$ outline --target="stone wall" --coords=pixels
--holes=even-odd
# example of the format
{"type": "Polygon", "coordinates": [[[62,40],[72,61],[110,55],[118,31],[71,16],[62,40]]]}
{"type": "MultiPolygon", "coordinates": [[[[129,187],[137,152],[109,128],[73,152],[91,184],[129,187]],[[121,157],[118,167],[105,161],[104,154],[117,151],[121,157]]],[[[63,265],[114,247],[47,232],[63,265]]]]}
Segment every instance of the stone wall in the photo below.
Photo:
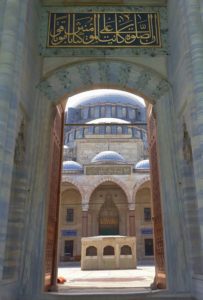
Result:
{"type": "Polygon", "coordinates": [[[23,250],[25,238],[25,229],[26,219],[29,214],[29,204],[30,178],[31,172],[30,155],[33,150],[33,117],[32,113],[35,106],[36,90],[36,85],[39,81],[41,66],[41,60],[38,55],[38,45],[37,41],[38,37],[39,11],[40,7],[38,1],[23,1],[1,1],[0,8],[0,37],[1,41],[0,46],[0,99],[1,103],[0,116],[1,123],[0,128],[0,183],[1,187],[0,204],[1,233],[0,246],[0,279],[1,299],[16,299],[21,289],[13,290],[19,285],[23,268],[21,263],[23,255],[23,250]]]}
{"type": "Polygon", "coordinates": [[[180,197],[181,201],[180,206],[184,214],[182,221],[182,226],[186,228],[184,236],[185,249],[188,249],[187,254],[188,264],[191,270],[193,285],[198,299],[202,299],[203,295],[203,291],[200,287],[200,283],[203,279],[202,242],[203,238],[201,221],[202,217],[202,168],[199,167],[203,165],[202,154],[202,101],[203,97],[202,88],[202,79],[203,57],[202,53],[203,45],[203,24],[200,13],[202,6],[201,1],[169,1],[169,43],[170,55],[168,64],[169,78],[173,87],[175,112],[174,110],[174,127],[177,128],[176,133],[176,144],[178,156],[178,180],[180,188],[180,197]]]}

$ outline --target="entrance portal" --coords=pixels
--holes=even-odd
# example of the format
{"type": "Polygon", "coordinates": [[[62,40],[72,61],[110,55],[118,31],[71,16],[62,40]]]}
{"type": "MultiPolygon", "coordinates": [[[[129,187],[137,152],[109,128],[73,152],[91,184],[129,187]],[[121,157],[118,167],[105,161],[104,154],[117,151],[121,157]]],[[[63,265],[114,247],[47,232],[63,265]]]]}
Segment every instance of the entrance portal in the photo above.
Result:
{"type": "MultiPolygon", "coordinates": [[[[83,228],[87,228],[88,232],[92,229],[89,228],[90,217],[88,212],[88,209],[86,209],[87,203],[87,197],[85,197],[84,200],[84,208],[85,208],[83,212],[84,212],[84,218],[85,226],[83,226],[83,228]],[[86,226],[87,224],[88,221],[88,226],[86,226]]],[[[159,95],[156,96],[158,97],[164,95],[165,91],[167,94],[168,88],[167,82],[166,85],[164,85],[162,84],[163,89],[159,89],[159,95]]],[[[154,77],[154,82],[153,86],[159,83],[159,76],[157,76],[157,77],[152,74],[153,79],[154,77]],[[158,83],[157,81],[158,78],[158,83]]],[[[139,73],[141,70],[136,65],[136,70],[134,75],[137,77],[141,73],[139,73]],[[137,70],[139,69],[139,71],[137,70]]],[[[141,89],[136,83],[135,85],[137,88],[139,92],[140,89],[140,93],[144,93],[143,94],[145,93],[143,86],[141,89]]],[[[132,225],[133,223],[134,217],[132,212],[130,208],[131,213],[128,216],[131,221],[132,225]]],[[[93,72],[92,67],[95,68],[95,64],[91,62],[89,65],[89,67],[93,72]]],[[[115,72],[115,76],[114,79],[119,82],[119,78],[116,77],[118,77],[115,72]]],[[[150,91],[146,91],[146,92],[148,96],[151,92],[150,91]]],[[[114,63],[117,65],[117,62],[113,62],[112,65],[113,67],[114,63]]],[[[58,71],[57,73],[57,77],[59,75],[60,71],[58,71]]],[[[171,202],[170,202],[173,207],[173,209],[175,209],[175,205],[174,207],[171,202]]],[[[123,109],[122,111],[125,115],[125,111],[123,109]]],[[[109,127],[107,132],[106,130],[106,133],[109,132],[109,127]]],[[[77,136],[81,135],[80,134],[79,132],[77,136]]],[[[163,79],[161,79],[161,80],[163,84],[163,79]]],[[[81,88],[83,88],[83,84],[82,86],[81,84],[81,88]]],[[[118,66],[120,63],[121,62],[118,62],[118,66]]],[[[73,72],[70,74],[74,74],[74,72],[73,72]]],[[[167,186],[167,190],[168,188],[170,186],[167,186]]],[[[96,228],[95,228],[92,230],[96,230],[96,228]]],[[[131,202],[132,204],[132,200],[131,198],[131,202]]],[[[119,230],[120,232],[120,228],[119,226],[119,230]]],[[[72,137],[70,138],[73,138],[73,134],[72,137]]],[[[127,193],[129,194],[128,190],[127,193]]],[[[77,71],[77,70],[78,69],[74,70],[77,71]]],[[[125,86],[127,84],[126,82],[125,86]]],[[[131,88],[130,85],[129,88],[131,88]]],[[[154,94],[152,95],[157,95],[155,94],[154,94]]],[[[114,110],[113,110],[111,111],[116,111],[114,110]]],[[[88,132],[86,131],[85,131],[86,133],[88,132]]],[[[127,224],[129,224],[128,221],[127,224]]],[[[134,84],[133,87],[134,89],[134,84]]],[[[86,87],[85,87],[84,88],[88,88],[86,87]]],[[[170,243],[170,238],[169,241],[170,243]]],[[[103,111],[102,109],[101,111],[103,111]]],[[[104,131],[103,133],[105,133],[104,131]]],[[[83,153],[85,153],[84,151],[83,153]]],[[[97,66],[97,63],[96,64],[97,66]]],[[[133,66],[132,67],[133,69],[133,66]]],[[[142,70],[142,67],[141,68],[142,70]]],[[[147,87],[146,88],[147,90],[147,87]]],[[[98,228],[97,229],[98,231],[98,228]]]]}

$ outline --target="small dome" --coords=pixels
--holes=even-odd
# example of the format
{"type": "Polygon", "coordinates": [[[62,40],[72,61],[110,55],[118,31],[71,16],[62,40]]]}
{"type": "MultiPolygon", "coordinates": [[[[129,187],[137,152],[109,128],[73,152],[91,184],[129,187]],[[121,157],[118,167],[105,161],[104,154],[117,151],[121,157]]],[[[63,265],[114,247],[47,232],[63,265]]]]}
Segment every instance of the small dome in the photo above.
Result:
{"type": "Polygon", "coordinates": [[[126,163],[126,162],[122,156],[118,153],[114,151],[104,151],[102,152],[101,152],[94,157],[91,162],[94,163],[105,163],[103,164],[108,163],[126,163]]]}
{"type": "Polygon", "coordinates": [[[135,170],[138,170],[143,171],[141,170],[146,171],[144,170],[148,171],[149,171],[150,167],[149,160],[148,159],[146,160],[142,160],[138,162],[135,166],[135,170]]]}
{"type": "Polygon", "coordinates": [[[83,171],[83,169],[82,165],[81,165],[78,163],[74,161],[64,161],[63,164],[63,171],[68,172],[79,172],[83,171]]]}

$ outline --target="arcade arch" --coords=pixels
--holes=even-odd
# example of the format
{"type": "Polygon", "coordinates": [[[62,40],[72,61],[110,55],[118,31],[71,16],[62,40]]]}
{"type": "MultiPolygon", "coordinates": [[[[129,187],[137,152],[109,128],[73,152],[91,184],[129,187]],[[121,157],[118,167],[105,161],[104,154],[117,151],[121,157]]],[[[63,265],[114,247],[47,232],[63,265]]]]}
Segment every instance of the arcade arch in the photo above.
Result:
{"type": "Polygon", "coordinates": [[[138,184],[134,192],[135,198],[134,197],[135,205],[135,211],[136,233],[136,250],[138,262],[146,262],[150,263],[154,261],[154,248],[153,243],[154,245],[153,230],[153,212],[151,194],[151,184],[149,178],[146,177],[145,180],[142,180],[142,183],[138,184]]]}
{"type": "Polygon", "coordinates": [[[129,231],[129,226],[127,217],[128,213],[128,204],[126,195],[120,186],[111,181],[104,181],[95,188],[90,197],[89,206],[88,223],[88,227],[90,235],[127,235],[129,231]]]}
{"type": "Polygon", "coordinates": [[[61,233],[58,240],[59,246],[59,257],[60,261],[66,261],[74,259],[77,260],[80,252],[81,252],[81,243],[78,241],[77,235],[82,235],[82,223],[77,221],[82,219],[82,199],[81,194],[77,187],[70,182],[66,182],[65,187],[63,184],[63,190],[61,194],[60,207],[59,221],[59,225],[61,233]]]}

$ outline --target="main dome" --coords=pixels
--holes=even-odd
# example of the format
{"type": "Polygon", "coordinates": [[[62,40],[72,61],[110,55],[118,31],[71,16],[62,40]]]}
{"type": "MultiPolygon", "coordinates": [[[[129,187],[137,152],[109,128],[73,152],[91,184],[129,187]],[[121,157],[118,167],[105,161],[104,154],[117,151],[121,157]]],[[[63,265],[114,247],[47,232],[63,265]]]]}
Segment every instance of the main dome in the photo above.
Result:
{"type": "Polygon", "coordinates": [[[103,164],[108,163],[118,163],[122,164],[126,163],[125,158],[124,160],[123,156],[118,153],[114,151],[103,151],[99,153],[90,161],[93,163],[103,164]]]}
{"type": "Polygon", "coordinates": [[[128,122],[128,121],[116,118],[100,118],[92,120],[88,122],[86,123],[88,124],[130,124],[130,122],[128,122]]]}
{"type": "Polygon", "coordinates": [[[68,107],[76,108],[76,107],[93,105],[96,104],[102,104],[102,103],[106,104],[110,103],[125,105],[129,105],[136,106],[144,108],[145,106],[143,98],[140,97],[130,93],[118,90],[106,89],[101,89],[97,90],[94,90],[77,94],[69,98],[68,105],[68,107]]]}

